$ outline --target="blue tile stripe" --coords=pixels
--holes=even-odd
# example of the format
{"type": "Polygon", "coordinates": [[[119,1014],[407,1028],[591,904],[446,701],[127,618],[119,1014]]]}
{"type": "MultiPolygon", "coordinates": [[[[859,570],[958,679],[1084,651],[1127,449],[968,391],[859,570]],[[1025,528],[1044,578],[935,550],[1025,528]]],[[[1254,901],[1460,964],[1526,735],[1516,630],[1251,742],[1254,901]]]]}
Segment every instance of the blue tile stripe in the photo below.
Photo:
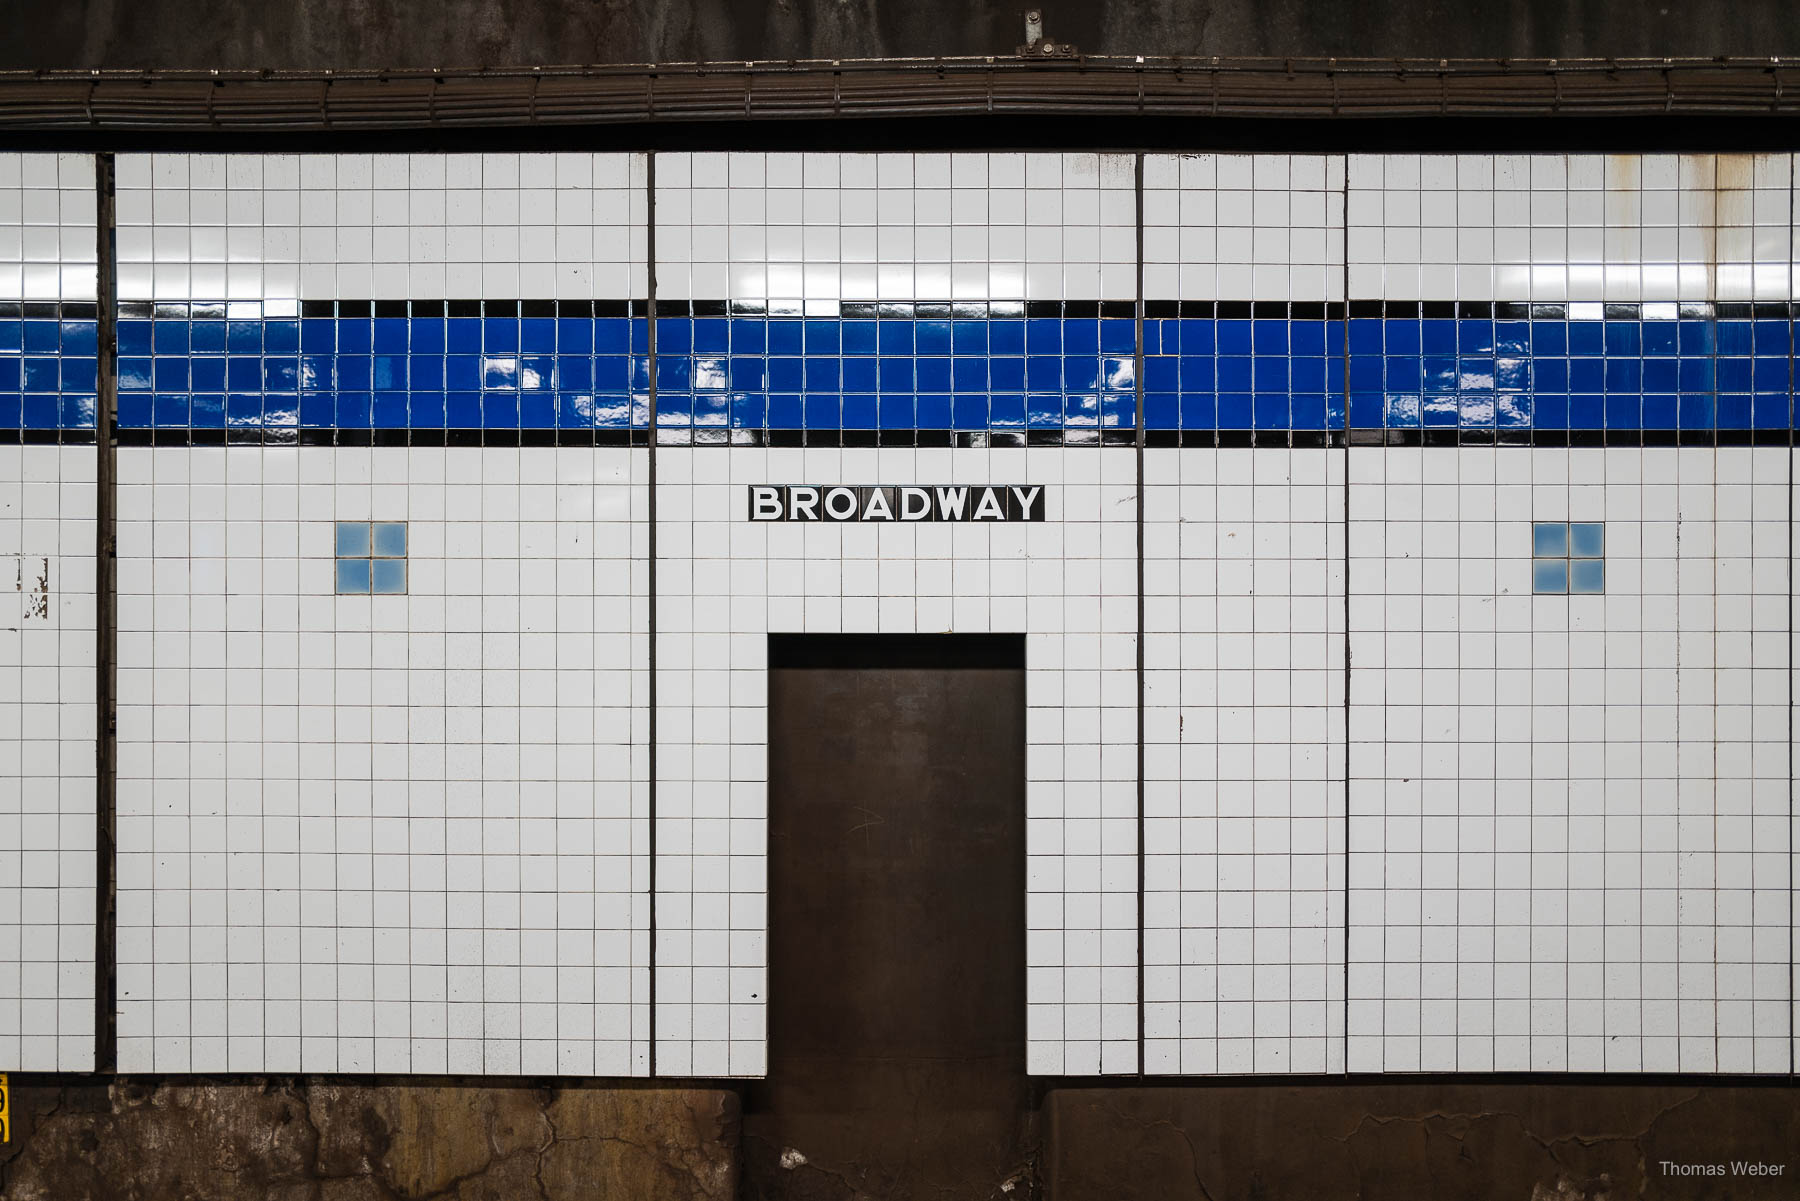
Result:
{"type": "MultiPolygon", "coordinates": [[[[1147,431],[1785,431],[1794,428],[1790,355],[1795,319],[1789,304],[1313,304],[1149,301],[1144,307],[1143,416],[1147,431]]],[[[255,302],[120,305],[118,422],[121,431],[642,430],[648,422],[651,366],[644,302],[311,302],[279,312],[255,302]]],[[[1135,306],[1116,303],[846,305],[834,316],[732,311],[719,301],[659,305],[655,375],[659,439],[711,441],[714,434],[810,431],[1119,432],[1136,427],[1135,306]]],[[[0,431],[93,431],[98,363],[93,305],[0,303],[0,431]]]]}
{"type": "Polygon", "coordinates": [[[1136,422],[1135,325],[1131,304],[1115,315],[1102,315],[1098,306],[1033,316],[1021,306],[915,306],[897,312],[823,318],[751,316],[658,316],[658,429],[1059,431],[1133,428],[1136,422]]]}
{"type": "Polygon", "coordinates": [[[98,370],[98,331],[96,306],[91,302],[0,302],[0,430],[94,431],[96,422],[98,370]]]}
{"type": "Polygon", "coordinates": [[[598,310],[546,302],[439,302],[338,303],[334,312],[308,303],[296,315],[268,316],[254,303],[123,305],[119,322],[119,428],[130,429],[624,429],[645,424],[648,412],[647,321],[621,305],[598,310]]]}

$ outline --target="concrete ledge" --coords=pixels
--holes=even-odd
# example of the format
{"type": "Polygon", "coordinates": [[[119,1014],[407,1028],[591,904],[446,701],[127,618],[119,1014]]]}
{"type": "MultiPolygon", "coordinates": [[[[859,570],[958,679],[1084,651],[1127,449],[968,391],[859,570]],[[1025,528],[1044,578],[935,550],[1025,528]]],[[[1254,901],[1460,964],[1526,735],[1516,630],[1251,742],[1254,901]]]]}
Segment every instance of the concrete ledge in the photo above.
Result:
{"type": "Polygon", "coordinates": [[[1374,1084],[1343,1082],[1206,1084],[1187,1087],[1057,1089],[1045,1096],[1050,1201],[1463,1201],[1604,1201],[1719,1198],[1752,1201],[1800,1196],[1800,1107],[1791,1084],[1460,1083],[1402,1082],[1374,1084]],[[1721,1165],[1723,1175],[1685,1174],[1664,1169],[1664,1160],[1681,1165],[1721,1165]],[[1733,1161],[1781,1167],[1780,1174],[1736,1174],[1733,1161]]]}
{"type": "Polygon", "coordinates": [[[251,1081],[16,1083],[12,1093],[13,1142],[0,1147],[0,1195],[11,1201],[246,1201],[344,1201],[631,1198],[635,1201],[730,1201],[737,1191],[738,1101],[734,1092],[708,1089],[337,1084],[325,1080],[268,1079],[251,1081]]]}

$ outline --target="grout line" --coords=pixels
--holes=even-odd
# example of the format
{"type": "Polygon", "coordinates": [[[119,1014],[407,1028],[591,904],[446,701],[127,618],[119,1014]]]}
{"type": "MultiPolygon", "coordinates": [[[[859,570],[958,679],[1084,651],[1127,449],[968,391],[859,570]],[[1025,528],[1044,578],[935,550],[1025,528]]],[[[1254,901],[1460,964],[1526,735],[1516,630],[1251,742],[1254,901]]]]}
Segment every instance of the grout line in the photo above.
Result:
{"type": "Polygon", "coordinates": [[[97,214],[96,322],[97,326],[96,481],[96,751],[96,913],[94,983],[95,1029],[95,1071],[110,1073],[117,1069],[116,979],[117,949],[116,868],[115,863],[117,799],[116,664],[116,448],[113,433],[117,408],[116,299],[117,292],[115,158],[110,152],[95,155],[97,214]]]}
{"type": "Polygon", "coordinates": [[[656,152],[646,152],[646,311],[648,375],[646,432],[647,444],[647,566],[646,570],[648,661],[647,702],[647,744],[648,874],[647,883],[648,981],[647,1068],[650,1078],[657,1075],[657,991],[656,987],[657,909],[657,557],[657,512],[656,433],[657,421],[656,332],[656,152]]]}

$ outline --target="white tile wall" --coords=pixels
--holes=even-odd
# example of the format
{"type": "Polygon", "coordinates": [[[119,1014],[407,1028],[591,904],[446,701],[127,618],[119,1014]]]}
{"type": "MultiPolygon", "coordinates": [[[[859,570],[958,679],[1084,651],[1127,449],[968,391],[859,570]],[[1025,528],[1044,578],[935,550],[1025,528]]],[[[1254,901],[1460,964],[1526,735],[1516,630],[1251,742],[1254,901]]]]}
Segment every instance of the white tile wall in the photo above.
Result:
{"type": "Polygon", "coordinates": [[[47,300],[92,300],[96,297],[97,218],[94,157],[88,154],[0,153],[0,299],[47,300]]]}
{"type": "Polygon", "coordinates": [[[1349,1070],[1786,1072],[1788,1065],[1788,535],[1789,451],[1774,448],[1550,450],[1386,448],[1350,453],[1351,767],[1349,1070]],[[1605,521],[1607,590],[1604,596],[1531,595],[1531,521],[1605,521]]]}
{"type": "Polygon", "coordinates": [[[622,298],[647,294],[646,157],[640,154],[467,154],[217,155],[121,154],[116,163],[120,299],[198,300],[622,298]]]}
{"type": "MultiPolygon", "coordinates": [[[[622,450],[165,448],[120,451],[119,1052],[124,1071],[647,1073],[651,960],[657,964],[657,1069],[667,1075],[758,1075],[764,1068],[766,633],[1025,631],[1028,657],[1028,1067],[1041,1075],[1138,1071],[1135,455],[1107,449],[659,449],[658,943],[649,945],[647,455],[622,450]],[[744,520],[748,484],[1044,483],[1052,520],[1032,526],[761,525],[744,520]],[[392,516],[411,523],[409,596],[333,596],[331,523],[392,516]]],[[[1567,1070],[1786,1073],[1796,1057],[1789,722],[1793,464],[1788,449],[1360,449],[1156,450],[1145,453],[1145,1071],[1158,1073],[1567,1070]],[[1533,519],[1607,523],[1606,595],[1532,597],[1529,534],[1533,519]]],[[[1792,296],[1791,155],[1270,156],[1147,155],[1143,286],[1156,299],[1350,299],[1765,300],[1792,296]]],[[[649,208],[643,155],[120,155],[120,294],[127,299],[642,297],[649,208]]],[[[656,195],[660,294],[832,311],[838,301],[1134,297],[1134,161],[1128,154],[662,154],[656,195]]],[[[79,1070],[93,1066],[94,450],[0,445],[0,560],[20,605],[1,630],[0,809],[0,1068],[79,1070]]],[[[0,299],[94,297],[93,159],[0,153],[0,299]]]]}
{"type": "Polygon", "coordinates": [[[96,735],[96,461],[94,447],[0,445],[0,852],[0,1065],[20,1070],[91,1071],[95,1051],[96,735]]]}
{"type": "Polygon", "coordinates": [[[1786,300],[1791,296],[1790,200],[1791,154],[1735,155],[1407,155],[1350,155],[1348,161],[1348,283],[1353,299],[1624,301],[1786,300]]]}
{"type": "Polygon", "coordinates": [[[1027,636],[1028,1066],[1036,1074],[1132,1073],[1137,1067],[1135,546],[1134,455],[1090,447],[1026,449],[663,449],[658,450],[658,1070],[669,1074],[754,1075],[764,1071],[766,724],[766,633],[1024,632],[1027,636]],[[751,483],[1043,484],[1049,488],[1046,522],[1004,525],[751,523],[746,498],[751,483]]]}
{"type": "Polygon", "coordinates": [[[1344,299],[1344,155],[1174,155],[1150,154],[1144,164],[1144,290],[1147,299],[1328,301],[1344,299]]]}
{"type": "Polygon", "coordinates": [[[1134,158],[1119,154],[871,154],[735,152],[657,155],[658,297],[773,302],[830,314],[840,300],[1132,299],[1136,297],[1134,158]]]}
{"type": "Polygon", "coordinates": [[[1328,1072],[1344,1068],[1344,452],[1340,450],[1152,449],[1145,451],[1145,991],[1146,1071],[1178,1074],[1328,1072]]]}
{"type": "Polygon", "coordinates": [[[647,496],[644,454],[623,449],[125,448],[119,451],[119,1068],[138,1072],[294,1071],[624,1075],[648,1072],[647,496]],[[334,596],[334,522],[371,519],[409,522],[409,595],[334,596]]]}

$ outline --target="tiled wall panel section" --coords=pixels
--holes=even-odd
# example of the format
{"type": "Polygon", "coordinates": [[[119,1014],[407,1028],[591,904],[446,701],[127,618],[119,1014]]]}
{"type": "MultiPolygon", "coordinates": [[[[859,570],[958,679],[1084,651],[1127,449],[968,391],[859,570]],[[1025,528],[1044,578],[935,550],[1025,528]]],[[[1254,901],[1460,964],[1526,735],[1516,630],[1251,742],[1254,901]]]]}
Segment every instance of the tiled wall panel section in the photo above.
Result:
{"type": "Polygon", "coordinates": [[[659,155],[657,199],[659,339],[658,420],[666,442],[743,442],[762,432],[800,429],[1059,430],[1122,428],[1134,422],[1135,170],[1132,156],[1083,154],[723,154],[659,155]]]}
{"type": "Polygon", "coordinates": [[[669,1074],[754,1075],[764,1071],[766,726],[766,635],[770,632],[856,633],[1023,632],[1027,635],[1028,1066],[1036,1074],[1098,1074],[1136,1071],[1136,751],[1134,455],[1085,447],[1028,449],[664,449],[658,451],[658,1069],[669,1074]],[[1044,523],[751,523],[748,485],[891,482],[939,485],[1000,483],[1047,486],[1050,506],[1044,523]]]}
{"type": "Polygon", "coordinates": [[[1349,422],[1351,426],[1571,429],[1787,429],[1791,282],[1790,155],[1546,155],[1490,156],[1351,155],[1348,174],[1349,422]]]}
{"type": "Polygon", "coordinates": [[[92,442],[97,388],[95,167],[92,155],[0,152],[0,441],[15,441],[22,429],[74,431],[67,441],[92,442]]]}
{"type": "Polygon", "coordinates": [[[94,301],[96,297],[96,221],[95,170],[93,156],[84,154],[0,153],[0,300],[59,301],[94,301]]]}
{"type": "Polygon", "coordinates": [[[1786,1072],[1789,1056],[1788,450],[1772,448],[1551,450],[1392,448],[1350,452],[1351,760],[1348,1068],[1353,1071],[1549,1071],[1786,1072]],[[1532,522],[1605,522],[1605,594],[1586,596],[1532,595],[1532,522]]]}
{"type": "Polygon", "coordinates": [[[648,1072],[647,490],[645,453],[622,448],[123,448],[119,451],[119,1064],[127,1072],[287,1071],[627,1075],[648,1072]],[[407,521],[409,593],[400,596],[334,595],[334,522],[407,521]]]}
{"type": "Polygon", "coordinates": [[[81,1071],[94,1066],[96,823],[96,457],[92,444],[96,385],[96,210],[93,157],[79,154],[0,153],[0,597],[0,867],[0,1070],[81,1071]]]}
{"type": "Polygon", "coordinates": [[[95,1047],[96,795],[96,464],[94,447],[0,445],[0,1066],[27,1071],[85,1071],[93,1068],[95,1047]]]}
{"type": "Polygon", "coordinates": [[[644,322],[630,317],[647,289],[647,165],[642,154],[229,156],[169,154],[119,157],[120,428],[203,429],[208,437],[291,442],[319,431],[513,429],[528,439],[644,423],[648,382],[644,322]]]}
{"type": "Polygon", "coordinates": [[[1340,450],[1152,449],[1145,452],[1145,1030],[1147,1071],[1176,1074],[1334,1072],[1344,1068],[1344,453],[1340,450]]]}
{"type": "Polygon", "coordinates": [[[1130,300],[1135,298],[1135,162],[1129,154],[874,154],[730,152],[657,156],[658,298],[729,301],[779,312],[831,315],[840,302],[900,301],[1130,300]]]}

